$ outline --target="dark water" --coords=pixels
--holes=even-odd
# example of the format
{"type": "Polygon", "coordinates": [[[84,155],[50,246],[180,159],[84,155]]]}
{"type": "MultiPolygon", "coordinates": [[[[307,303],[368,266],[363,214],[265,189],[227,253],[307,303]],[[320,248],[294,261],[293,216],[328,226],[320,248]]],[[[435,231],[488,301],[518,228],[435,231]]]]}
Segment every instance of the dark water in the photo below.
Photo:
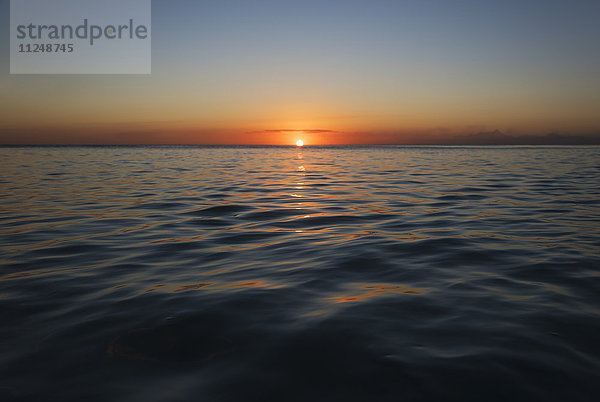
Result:
{"type": "Polygon", "coordinates": [[[600,148],[305,148],[133,147],[83,148],[1,148],[0,281],[0,400],[85,401],[599,401],[600,390],[600,148]]]}

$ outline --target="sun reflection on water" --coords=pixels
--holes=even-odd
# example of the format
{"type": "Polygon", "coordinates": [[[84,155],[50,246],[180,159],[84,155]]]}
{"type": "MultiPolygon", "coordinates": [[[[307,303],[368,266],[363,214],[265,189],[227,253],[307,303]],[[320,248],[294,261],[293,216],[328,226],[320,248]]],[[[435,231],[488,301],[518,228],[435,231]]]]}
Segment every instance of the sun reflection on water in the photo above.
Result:
{"type": "Polygon", "coordinates": [[[377,296],[385,294],[421,295],[428,292],[431,289],[425,288],[414,288],[403,285],[395,284],[368,284],[366,285],[362,285],[359,289],[344,295],[332,297],[331,300],[337,303],[357,302],[377,296]]]}

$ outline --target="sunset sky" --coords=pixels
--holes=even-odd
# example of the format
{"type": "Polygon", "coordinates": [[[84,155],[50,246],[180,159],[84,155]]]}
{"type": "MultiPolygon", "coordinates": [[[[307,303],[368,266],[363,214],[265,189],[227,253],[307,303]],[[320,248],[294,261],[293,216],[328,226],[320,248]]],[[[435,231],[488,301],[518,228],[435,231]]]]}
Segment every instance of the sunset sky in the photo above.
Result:
{"type": "Polygon", "coordinates": [[[448,1],[320,0],[285,1],[239,0],[230,1],[154,0],[152,10],[152,75],[9,75],[9,0],[0,0],[2,39],[0,43],[0,143],[145,144],[294,144],[299,137],[307,144],[339,144],[443,142],[456,136],[497,130],[509,135],[560,133],[566,135],[600,135],[600,1],[448,1]]]}

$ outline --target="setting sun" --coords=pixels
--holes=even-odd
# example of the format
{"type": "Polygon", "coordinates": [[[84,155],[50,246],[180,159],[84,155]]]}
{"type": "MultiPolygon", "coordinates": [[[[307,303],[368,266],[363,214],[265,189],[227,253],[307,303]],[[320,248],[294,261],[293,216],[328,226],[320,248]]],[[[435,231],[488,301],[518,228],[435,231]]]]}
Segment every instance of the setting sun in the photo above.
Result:
{"type": "Polygon", "coordinates": [[[305,144],[304,143],[302,140],[298,140],[296,143],[296,146],[301,147],[305,144]]]}

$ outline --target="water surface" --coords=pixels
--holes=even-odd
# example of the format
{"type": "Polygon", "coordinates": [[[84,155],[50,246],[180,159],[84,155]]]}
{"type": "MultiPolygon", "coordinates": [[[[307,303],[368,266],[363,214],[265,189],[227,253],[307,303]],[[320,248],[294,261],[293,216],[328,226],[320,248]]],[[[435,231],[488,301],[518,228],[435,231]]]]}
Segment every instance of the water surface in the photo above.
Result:
{"type": "Polygon", "coordinates": [[[600,147],[335,147],[18,147],[0,149],[3,173],[0,179],[0,400],[99,401],[596,401],[600,392],[600,147]]]}

